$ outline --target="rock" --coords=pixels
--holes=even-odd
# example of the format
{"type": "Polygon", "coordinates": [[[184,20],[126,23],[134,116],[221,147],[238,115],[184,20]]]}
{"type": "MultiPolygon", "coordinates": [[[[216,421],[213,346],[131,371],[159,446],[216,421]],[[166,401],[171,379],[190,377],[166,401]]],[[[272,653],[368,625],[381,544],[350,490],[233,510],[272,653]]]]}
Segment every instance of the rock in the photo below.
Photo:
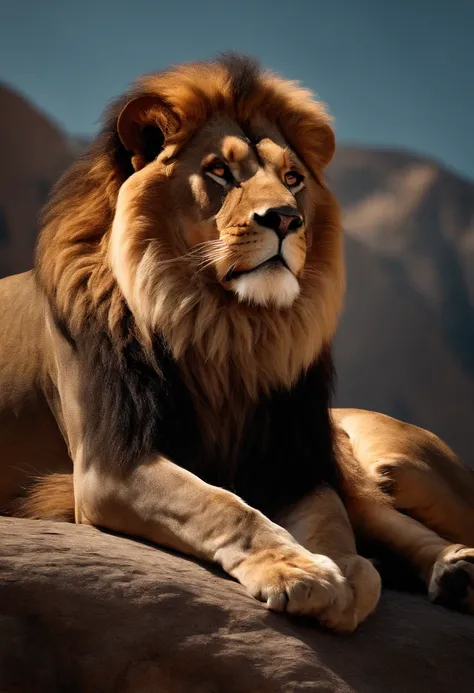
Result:
{"type": "Polygon", "coordinates": [[[0,83],[0,276],[24,271],[31,268],[38,227],[38,216],[52,186],[67,167],[71,165],[80,152],[77,144],[46,116],[38,111],[26,98],[0,83]]]}
{"type": "Polygon", "coordinates": [[[403,152],[341,147],[329,168],[328,179],[343,209],[348,277],[345,310],[337,334],[335,355],[338,374],[337,402],[339,406],[371,409],[387,413],[433,431],[442,438],[470,465],[474,467],[474,450],[470,433],[474,411],[474,184],[441,167],[435,162],[403,152]]]}
{"type": "Polygon", "coordinates": [[[378,611],[352,636],[335,636],[319,628],[316,623],[271,613],[247,594],[243,588],[211,566],[122,537],[111,535],[90,527],[2,518],[0,522],[0,687],[1,693],[221,693],[301,693],[305,691],[380,693],[439,693],[471,690],[474,671],[474,618],[430,605],[424,597],[386,591],[378,611]]]}

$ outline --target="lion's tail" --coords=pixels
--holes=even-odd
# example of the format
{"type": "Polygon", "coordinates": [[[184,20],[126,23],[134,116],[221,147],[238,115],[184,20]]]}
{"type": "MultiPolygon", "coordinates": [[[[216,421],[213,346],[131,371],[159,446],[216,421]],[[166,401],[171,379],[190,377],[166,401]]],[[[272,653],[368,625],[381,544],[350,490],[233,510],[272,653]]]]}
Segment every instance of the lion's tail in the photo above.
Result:
{"type": "Polygon", "coordinates": [[[15,500],[8,509],[7,514],[11,516],[34,519],[70,522],[75,523],[75,507],[73,481],[73,474],[67,474],[51,473],[38,478],[27,490],[23,496],[15,500]]]}

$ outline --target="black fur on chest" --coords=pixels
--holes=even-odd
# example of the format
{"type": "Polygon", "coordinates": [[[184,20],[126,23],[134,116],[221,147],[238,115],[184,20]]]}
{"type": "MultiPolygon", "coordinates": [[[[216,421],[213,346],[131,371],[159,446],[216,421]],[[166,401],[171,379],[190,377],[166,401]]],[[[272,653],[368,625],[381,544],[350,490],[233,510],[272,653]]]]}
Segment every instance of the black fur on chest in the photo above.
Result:
{"type": "Polygon", "coordinates": [[[81,385],[82,404],[85,412],[85,438],[88,459],[103,463],[120,473],[125,473],[141,461],[150,460],[154,455],[161,454],[184,467],[183,461],[192,459],[199,440],[199,432],[192,402],[182,380],[178,366],[163,342],[157,339],[154,348],[155,363],[153,364],[135,335],[132,318],[125,318],[122,327],[122,338],[118,341],[112,340],[107,332],[84,333],[76,347],[85,377],[81,385]]]}
{"type": "Polygon", "coordinates": [[[339,487],[337,468],[334,457],[329,405],[333,373],[330,352],[328,348],[291,389],[278,389],[263,397],[251,408],[241,441],[232,461],[220,456],[218,450],[210,457],[206,451],[193,402],[177,364],[162,341],[156,340],[154,349],[157,368],[151,365],[137,339],[126,332],[128,336],[118,349],[106,333],[85,335],[76,348],[83,367],[82,402],[85,413],[85,441],[88,458],[124,474],[139,462],[160,454],[211,483],[230,489],[270,517],[324,483],[339,487]]]}
{"type": "Polygon", "coordinates": [[[338,470],[335,459],[332,427],[329,408],[333,377],[333,366],[330,352],[327,348],[317,361],[299,379],[291,389],[279,389],[260,399],[247,427],[243,446],[240,452],[234,486],[235,492],[249,503],[271,517],[289,505],[294,503],[322,484],[327,484],[337,489],[340,487],[338,470]]]}

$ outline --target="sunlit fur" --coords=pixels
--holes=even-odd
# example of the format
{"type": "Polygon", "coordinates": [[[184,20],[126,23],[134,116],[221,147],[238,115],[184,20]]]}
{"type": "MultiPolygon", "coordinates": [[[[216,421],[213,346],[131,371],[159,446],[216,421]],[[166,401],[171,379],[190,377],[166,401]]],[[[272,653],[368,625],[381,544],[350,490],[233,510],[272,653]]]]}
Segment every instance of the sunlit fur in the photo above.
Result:
{"type": "Polygon", "coordinates": [[[234,291],[240,299],[257,305],[268,306],[274,305],[283,308],[289,308],[293,303],[299,293],[299,283],[293,274],[285,268],[274,269],[272,268],[264,268],[248,275],[245,275],[234,282],[235,286],[234,291]]]}
{"type": "MultiPolygon", "coordinates": [[[[339,208],[323,181],[323,168],[333,154],[334,140],[328,117],[323,107],[298,85],[234,60],[187,65],[141,79],[133,90],[111,108],[102,134],[91,151],[68,173],[46,211],[38,251],[38,276],[56,312],[74,337],[93,314],[97,330],[108,330],[115,340],[126,303],[132,309],[144,346],[158,330],[165,338],[199,400],[207,399],[206,426],[215,432],[211,411],[218,412],[224,400],[235,402],[230,433],[245,416],[245,402],[278,385],[290,386],[315,359],[334,334],[345,288],[339,208]],[[142,123],[158,125],[166,134],[163,151],[147,166],[138,153],[130,160],[116,132],[117,117],[125,103],[141,95],[157,96],[157,105],[135,115],[142,123]],[[285,239],[282,249],[288,267],[265,268],[226,283],[223,278],[230,267],[250,268],[269,258],[278,246],[276,233],[252,223],[252,215],[270,206],[296,205],[304,216],[304,225],[285,239]],[[240,166],[241,184],[224,194],[220,186],[202,173],[202,158],[214,153],[226,157],[234,171],[240,166]],[[280,171],[296,164],[305,172],[305,187],[295,197],[282,181],[280,171]],[[210,199],[209,184],[218,190],[218,200],[210,199]],[[232,74],[240,70],[239,81],[232,74]]],[[[221,436],[227,426],[221,422],[221,436]]]]}

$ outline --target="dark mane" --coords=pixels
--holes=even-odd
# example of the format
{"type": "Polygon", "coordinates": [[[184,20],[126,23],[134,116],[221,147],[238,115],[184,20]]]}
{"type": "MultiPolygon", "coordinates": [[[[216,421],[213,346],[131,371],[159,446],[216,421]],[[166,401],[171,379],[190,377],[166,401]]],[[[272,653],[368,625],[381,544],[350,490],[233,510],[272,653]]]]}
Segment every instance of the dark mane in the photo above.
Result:
{"type": "Polygon", "coordinates": [[[229,74],[231,82],[232,97],[235,104],[246,101],[255,90],[260,76],[261,70],[258,60],[236,53],[229,52],[221,54],[215,62],[225,67],[229,74]]]}

